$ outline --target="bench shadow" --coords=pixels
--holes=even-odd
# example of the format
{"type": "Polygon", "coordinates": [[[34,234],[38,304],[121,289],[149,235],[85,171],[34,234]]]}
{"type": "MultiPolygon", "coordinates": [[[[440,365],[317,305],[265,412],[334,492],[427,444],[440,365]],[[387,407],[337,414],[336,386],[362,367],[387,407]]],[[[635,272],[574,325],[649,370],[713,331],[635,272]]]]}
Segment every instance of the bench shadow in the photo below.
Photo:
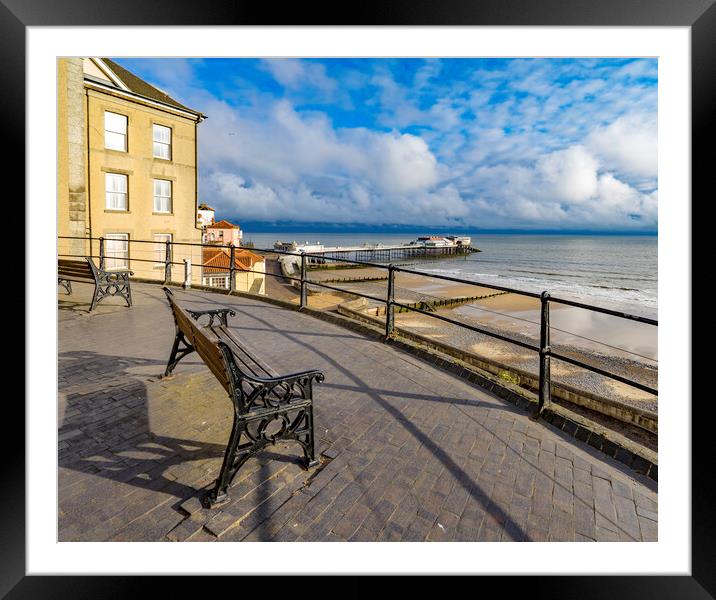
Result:
{"type": "MultiPolygon", "coordinates": [[[[147,383],[155,381],[166,365],[165,361],[135,357],[110,356],[89,351],[68,351],[59,354],[58,372],[62,388],[81,389],[65,395],[60,388],[58,423],[58,464],[60,468],[107,479],[157,493],[157,506],[167,500],[165,494],[172,496],[171,505],[175,509],[193,496],[202,497],[218,475],[226,444],[158,434],[151,428],[147,383]],[[175,466],[216,458],[216,466],[207,474],[194,480],[189,476],[182,482],[170,472],[175,466]]],[[[257,479],[262,482],[270,478],[268,462],[300,463],[300,457],[268,450],[249,460],[258,462],[257,479]]],[[[81,478],[72,478],[67,485],[59,484],[59,499],[62,506],[63,497],[73,497],[72,486],[81,478]]],[[[259,506],[268,498],[266,486],[257,486],[252,497],[259,506]]],[[[96,499],[101,503],[111,499],[111,490],[117,488],[110,487],[96,499]]],[[[201,363],[188,357],[181,364],[206,369],[201,363]]],[[[67,502],[85,502],[92,499],[80,494],[67,502]]],[[[202,371],[187,369],[189,375],[202,371]]],[[[230,421],[225,435],[228,441],[230,421]]],[[[230,413],[228,397],[226,413],[230,413]]],[[[119,529],[130,522],[120,524],[119,529]]]]}

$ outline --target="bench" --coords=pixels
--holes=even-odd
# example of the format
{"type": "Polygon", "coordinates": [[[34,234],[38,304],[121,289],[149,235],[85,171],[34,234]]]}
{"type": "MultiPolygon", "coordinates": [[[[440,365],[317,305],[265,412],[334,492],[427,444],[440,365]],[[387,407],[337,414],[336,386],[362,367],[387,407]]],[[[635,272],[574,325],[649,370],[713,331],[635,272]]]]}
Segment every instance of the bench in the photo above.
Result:
{"type": "Polygon", "coordinates": [[[164,288],[175,322],[176,334],[166,369],[163,377],[170,377],[180,360],[195,350],[228,394],[233,406],[233,424],[220,472],[213,488],[207,495],[207,504],[212,507],[224,504],[229,500],[228,489],[243,464],[251,457],[280,440],[294,440],[301,445],[304,457],[304,467],[308,469],[318,464],[315,457],[313,411],[313,383],[324,381],[322,371],[312,370],[280,376],[273,369],[257,356],[228,329],[228,316],[236,313],[228,308],[197,311],[186,309],[178,305],[171,290],[164,288]],[[205,317],[207,322],[202,325],[199,321],[205,317]]]}
{"type": "Polygon", "coordinates": [[[132,300],[129,276],[134,274],[129,270],[115,270],[107,271],[96,267],[94,263],[90,257],[85,257],[85,261],[58,258],[58,284],[65,288],[69,296],[72,292],[71,281],[93,283],[95,288],[89,311],[91,312],[96,305],[108,296],[120,296],[126,300],[128,307],[132,306],[132,300]]]}

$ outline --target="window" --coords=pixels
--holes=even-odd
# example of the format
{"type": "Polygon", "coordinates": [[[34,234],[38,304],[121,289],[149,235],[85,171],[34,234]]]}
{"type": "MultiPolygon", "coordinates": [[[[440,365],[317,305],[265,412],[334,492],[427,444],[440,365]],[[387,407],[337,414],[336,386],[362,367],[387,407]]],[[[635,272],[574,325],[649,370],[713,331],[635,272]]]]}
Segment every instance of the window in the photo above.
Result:
{"type": "Polygon", "coordinates": [[[124,211],[128,210],[127,205],[127,196],[128,180],[127,175],[113,173],[105,173],[106,210],[117,210],[124,211]]]}
{"type": "Polygon", "coordinates": [[[165,266],[166,256],[166,242],[172,242],[172,234],[154,234],[154,239],[156,242],[155,247],[155,251],[157,263],[156,266],[163,268],[165,266]]]}
{"type": "Polygon", "coordinates": [[[126,116],[110,112],[105,112],[105,148],[126,152],[127,150],[127,118],[126,116]]]}
{"type": "Polygon", "coordinates": [[[128,247],[129,237],[129,233],[110,233],[105,235],[105,269],[109,270],[116,269],[124,269],[129,268],[129,251],[128,247]]]}
{"type": "Polygon", "coordinates": [[[229,281],[227,275],[222,277],[213,277],[205,278],[207,282],[210,287],[217,287],[227,289],[229,289],[229,281]]]}
{"type": "Polygon", "coordinates": [[[157,158],[163,158],[161,159],[171,160],[171,128],[162,125],[154,124],[153,127],[153,156],[157,158]]]}
{"type": "Polygon", "coordinates": [[[171,213],[172,209],[172,200],[171,196],[172,190],[172,186],[171,181],[155,179],[154,182],[154,212],[161,213],[171,213]]]}

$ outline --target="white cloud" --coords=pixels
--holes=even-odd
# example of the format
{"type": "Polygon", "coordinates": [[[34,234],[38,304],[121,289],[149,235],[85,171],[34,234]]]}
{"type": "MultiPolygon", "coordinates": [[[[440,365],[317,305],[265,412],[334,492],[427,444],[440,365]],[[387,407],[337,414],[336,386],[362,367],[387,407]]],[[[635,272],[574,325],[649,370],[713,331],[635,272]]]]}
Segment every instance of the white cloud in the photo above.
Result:
{"type": "MultiPolygon", "coordinates": [[[[333,220],[337,222],[369,220],[379,224],[378,216],[386,222],[399,222],[404,212],[396,206],[405,197],[420,198],[418,206],[427,206],[432,197],[433,210],[441,214],[455,214],[454,199],[447,195],[449,205],[442,210],[437,196],[429,196],[429,189],[439,183],[439,163],[424,140],[418,136],[396,132],[378,132],[362,128],[336,129],[323,113],[298,113],[287,100],[280,100],[256,113],[238,110],[218,101],[210,107],[211,117],[200,127],[200,147],[202,161],[210,168],[202,177],[202,197],[227,213],[241,215],[242,219],[269,220],[333,220]]],[[[403,208],[415,214],[411,199],[403,208]]]]}
{"type": "Polygon", "coordinates": [[[393,133],[387,134],[365,133],[365,139],[358,142],[363,149],[367,168],[362,175],[374,183],[381,191],[391,194],[407,194],[426,189],[436,184],[438,179],[437,162],[424,140],[414,135],[393,133]]]}
{"type": "Polygon", "coordinates": [[[581,146],[577,145],[562,151],[553,152],[539,159],[536,164],[536,169],[538,176],[537,184],[541,194],[552,196],[557,200],[572,204],[582,203],[594,196],[597,188],[597,174],[598,162],[581,146]]]}
{"type": "MultiPolygon", "coordinates": [[[[654,66],[635,61],[610,71],[594,61],[558,66],[526,60],[507,63],[503,69],[468,71],[468,77],[445,85],[443,60],[427,61],[409,78],[398,79],[387,63],[377,63],[372,71],[348,68],[340,82],[330,77],[323,63],[308,60],[272,59],[261,63],[285,89],[278,97],[264,90],[251,94],[250,79],[242,78],[240,103],[231,93],[220,99],[196,84],[185,84],[171,76],[174,94],[210,116],[199,128],[201,199],[218,208],[220,215],[241,220],[267,220],[448,226],[551,228],[654,228],[657,223],[657,140],[655,87],[632,83],[654,74],[654,66]],[[352,93],[362,94],[361,100],[373,109],[375,121],[384,128],[339,127],[329,118],[330,109],[316,110],[315,98],[348,107],[352,93]]],[[[181,63],[182,78],[186,76],[190,63],[181,63]]],[[[161,75],[160,65],[151,65],[153,74],[161,75]]]]}
{"type": "Polygon", "coordinates": [[[609,172],[603,172],[599,162],[584,146],[577,145],[550,153],[527,165],[500,165],[478,168],[462,182],[462,191],[476,190],[479,198],[471,203],[475,209],[487,217],[486,226],[505,226],[524,227],[538,223],[542,226],[559,228],[568,227],[623,227],[627,224],[649,227],[656,227],[657,211],[656,194],[645,194],[609,172]]]}
{"type": "Polygon", "coordinates": [[[326,70],[324,64],[299,59],[287,58],[280,59],[266,59],[262,61],[265,67],[280,84],[290,89],[297,90],[306,86],[316,88],[328,94],[335,92],[338,86],[337,82],[326,74],[326,70]]]}
{"type": "Polygon", "coordinates": [[[629,176],[641,178],[656,178],[658,167],[658,139],[656,114],[641,114],[637,113],[621,116],[606,126],[596,128],[587,138],[586,143],[590,149],[604,161],[606,167],[629,176]]]}

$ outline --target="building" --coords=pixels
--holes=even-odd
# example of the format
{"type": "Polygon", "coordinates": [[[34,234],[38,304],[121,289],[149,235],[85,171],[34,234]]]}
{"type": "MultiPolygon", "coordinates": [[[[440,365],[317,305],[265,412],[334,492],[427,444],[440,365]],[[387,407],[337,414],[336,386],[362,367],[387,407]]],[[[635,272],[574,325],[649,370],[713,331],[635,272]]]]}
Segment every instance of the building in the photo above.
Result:
{"type": "Polygon", "coordinates": [[[215,210],[204,203],[203,203],[198,206],[197,220],[200,227],[204,228],[215,223],[215,210]]]}
{"type": "MultiPolygon", "coordinates": [[[[58,236],[66,236],[104,238],[107,268],[131,267],[137,277],[155,278],[165,258],[166,241],[201,243],[201,229],[197,217],[197,128],[206,115],[182,104],[107,58],[63,58],[58,60],[58,236]],[[131,243],[140,240],[154,243],[131,243]]],[[[59,240],[59,254],[98,254],[99,246],[80,240],[59,240]]],[[[173,246],[172,260],[178,262],[191,257],[191,247],[173,246]]]]}
{"type": "MultiPolygon", "coordinates": [[[[263,257],[247,250],[235,248],[234,253],[234,267],[235,287],[236,291],[248,292],[265,296],[266,291],[265,280],[265,261],[263,257]]],[[[202,285],[226,289],[230,289],[230,278],[231,248],[223,247],[202,247],[202,285]]]]}
{"type": "Polygon", "coordinates": [[[441,247],[469,247],[472,239],[468,236],[463,236],[449,235],[447,236],[424,236],[418,237],[416,241],[411,242],[411,245],[419,245],[432,248],[441,247]]]}
{"type": "Polygon", "coordinates": [[[228,245],[240,246],[243,235],[243,233],[239,226],[231,223],[225,220],[220,221],[206,226],[203,238],[204,243],[212,243],[228,245]]]}

